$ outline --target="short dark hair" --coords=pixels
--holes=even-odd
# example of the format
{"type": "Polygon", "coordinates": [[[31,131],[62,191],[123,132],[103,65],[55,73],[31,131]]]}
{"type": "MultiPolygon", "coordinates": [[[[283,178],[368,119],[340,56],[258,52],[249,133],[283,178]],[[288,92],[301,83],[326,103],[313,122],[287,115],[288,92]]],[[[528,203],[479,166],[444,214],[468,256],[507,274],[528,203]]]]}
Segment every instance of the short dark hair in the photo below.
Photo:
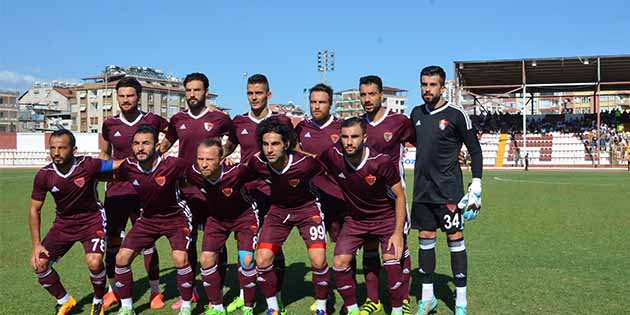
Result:
{"type": "Polygon", "coordinates": [[[346,128],[354,126],[358,124],[361,128],[364,134],[365,132],[366,134],[366,124],[365,120],[359,117],[353,117],[343,120],[343,121],[341,125],[341,128],[346,128]]]}
{"type": "Polygon", "coordinates": [[[360,78],[359,85],[363,85],[376,84],[380,93],[383,91],[383,84],[381,78],[375,75],[369,75],[360,78]]]}
{"type": "Polygon", "coordinates": [[[132,139],[137,134],[152,134],[155,143],[157,143],[159,139],[158,132],[153,126],[146,124],[141,124],[136,130],[133,135],[132,139]]]}
{"type": "Polygon", "coordinates": [[[74,135],[70,130],[64,129],[63,128],[55,131],[49,136],[49,141],[50,143],[50,139],[54,137],[68,136],[69,140],[69,143],[70,147],[75,147],[76,145],[76,139],[74,135]]]}
{"type": "Polygon", "coordinates": [[[262,74],[254,74],[247,79],[247,84],[263,84],[266,86],[266,90],[269,91],[269,84],[268,80],[266,76],[262,74]]]}
{"type": "Polygon", "coordinates": [[[445,83],[446,72],[440,66],[436,66],[434,65],[432,66],[428,66],[422,69],[420,75],[420,77],[425,76],[433,76],[438,75],[440,78],[440,83],[443,87],[445,83]]]}
{"type": "Polygon", "coordinates": [[[194,72],[195,73],[191,73],[186,76],[183,82],[184,88],[188,82],[197,80],[203,82],[204,88],[206,90],[208,90],[209,86],[209,81],[206,75],[202,73],[194,72]]]}
{"type": "Polygon", "coordinates": [[[329,86],[325,84],[321,83],[315,85],[310,89],[309,96],[310,99],[311,94],[316,91],[328,93],[329,104],[332,105],[333,95],[333,89],[329,86]]]}
{"type": "Polygon", "coordinates": [[[140,83],[136,78],[127,76],[119,80],[116,85],[116,90],[117,92],[119,88],[126,87],[131,87],[135,89],[136,95],[140,96],[142,92],[142,87],[140,83]]]}
{"type": "Polygon", "coordinates": [[[215,137],[205,138],[202,142],[200,142],[197,148],[202,147],[200,146],[209,147],[207,148],[215,146],[218,148],[219,152],[219,157],[222,157],[223,155],[223,149],[221,141],[215,137]]]}
{"type": "Polygon", "coordinates": [[[260,123],[259,123],[256,129],[256,138],[258,145],[259,149],[262,150],[262,143],[263,135],[272,132],[279,134],[282,138],[283,142],[288,143],[288,150],[292,150],[296,145],[297,141],[297,137],[292,127],[282,122],[276,117],[272,117],[265,119],[260,123]]]}

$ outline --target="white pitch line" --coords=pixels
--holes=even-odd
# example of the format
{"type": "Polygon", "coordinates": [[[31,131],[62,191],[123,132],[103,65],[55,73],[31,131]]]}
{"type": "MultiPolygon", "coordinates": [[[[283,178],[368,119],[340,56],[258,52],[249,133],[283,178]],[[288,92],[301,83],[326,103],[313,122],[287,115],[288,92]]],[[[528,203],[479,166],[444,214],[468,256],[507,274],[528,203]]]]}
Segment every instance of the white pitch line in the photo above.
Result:
{"type": "Polygon", "coordinates": [[[553,182],[541,181],[525,180],[509,179],[497,177],[496,176],[492,178],[497,181],[506,182],[522,183],[537,184],[561,185],[572,185],[595,186],[619,186],[615,184],[601,183],[585,183],[563,182],[553,182]]]}

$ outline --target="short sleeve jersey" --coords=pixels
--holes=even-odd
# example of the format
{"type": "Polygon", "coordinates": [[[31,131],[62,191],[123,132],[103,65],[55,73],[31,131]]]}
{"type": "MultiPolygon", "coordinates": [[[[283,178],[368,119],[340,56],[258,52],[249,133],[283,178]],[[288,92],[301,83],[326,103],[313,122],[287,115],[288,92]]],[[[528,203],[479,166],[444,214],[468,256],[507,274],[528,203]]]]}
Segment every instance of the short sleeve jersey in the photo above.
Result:
{"type": "Polygon", "coordinates": [[[376,152],[380,153],[387,154],[397,166],[401,164],[401,155],[404,149],[404,143],[415,143],[415,133],[409,118],[402,114],[394,113],[387,109],[385,114],[379,121],[370,121],[366,113],[363,117],[366,120],[367,146],[376,152]]]}
{"type": "Polygon", "coordinates": [[[340,131],[343,120],[334,118],[332,115],[326,123],[320,125],[315,121],[311,119],[301,121],[295,128],[296,133],[301,147],[304,151],[313,154],[318,155],[325,151],[338,142],[340,138],[340,131]]]}
{"type": "MultiPolygon", "coordinates": [[[[142,113],[132,122],[127,121],[124,116],[120,114],[105,120],[102,126],[102,135],[103,139],[110,143],[112,149],[111,158],[116,160],[120,160],[133,156],[132,145],[133,134],[140,125],[149,125],[160,131],[164,131],[168,126],[168,121],[161,117],[152,113],[142,113]]],[[[106,193],[106,197],[110,197],[128,195],[135,195],[135,191],[128,182],[122,182],[112,181],[107,183],[106,193]]]]}
{"type": "Polygon", "coordinates": [[[34,180],[31,198],[38,201],[44,201],[47,192],[50,192],[54,199],[56,204],[56,212],[58,217],[64,217],[83,213],[94,212],[101,210],[102,206],[98,198],[97,187],[98,179],[97,177],[100,172],[101,164],[101,160],[88,157],[80,156],[76,157],[70,170],[65,175],[59,172],[54,163],[52,163],[40,169],[36,175],[34,180]]]}
{"type": "Polygon", "coordinates": [[[282,170],[276,170],[264,159],[257,154],[248,163],[247,168],[253,177],[261,179],[268,183],[271,189],[271,205],[290,210],[302,209],[307,206],[311,206],[315,200],[311,185],[311,179],[323,172],[320,163],[313,158],[296,152],[288,153],[288,165],[282,170]]]}
{"type": "Polygon", "coordinates": [[[235,144],[240,144],[240,152],[241,156],[240,161],[243,163],[247,162],[253,155],[259,151],[259,150],[256,138],[256,128],[261,121],[270,117],[277,117],[282,122],[293,128],[293,126],[290,118],[285,115],[270,112],[267,116],[260,120],[253,118],[249,112],[233,118],[233,122],[235,133],[234,137],[229,140],[235,144]]]}
{"type": "Polygon", "coordinates": [[[335,178],[342,191],[349,208],[349,215],[356,220],[378,220],[395,216],[395,198],[390,188],[401,180],[396,166],[388,155],[374,152],[368,147],[365,148],[366,154],[362,162],[356,167],[350,164],[340,150],[336,147],[332,147],[321,155],[319,159],[326,168],[329,174],[335,178]]]}
{"type": "Polygon", "coordinates": [[[234,137],[233,133],[234,131],[232,122],[228,115],[219,111],[211,111],[206,108],[203,112],[196,116],[191,113],[189,109],[178,113],[171,117],[167,134],[167,140],[172,143],[179,140],[179,149],[178,156],[190,164],[194,164],[196,160],[196,153],[197,145],[206,138],[220,138],[226,134],[230,138],[234,137]]]}
{"type": "Polygon", "coordinates": [[[462,172],[458,162],[458,156],[462,146],[466,132],[473,128],[469,117],[460,106],[448,103],[437,109],[431,111],[426,104],[415,107],[412,112],[411,116],[415,129],[417,139],[416,144],[416,165],[414,175],[414,183],[413,202],[442,204],[446,203],[457,204],[464,194],[463,187],[462,172]]]}
{"type": "Polygon", "coordinates": [[[186,169],[189,165],[183,159],[165,156],[166,157],[159,156],[153,168],[148,171],[144,171],[137,160],[128,157],[121,165],[117,171],[117,175],[119,179],[128,181],[136,191],[142,207],[142,217],[151,218],[169,217],[182,214],[190,216],[190,212],[181,197],[180,188],[180,184],[184,177],[186,169]]]}
{"type": "Polygon", "coordinates": [[[248,179],[247,170],[244,164],[236,164],[232,166],[222,166],[220,177],[214,182],[205,178],[197,168],[195,164],[189,166],[186,172],[186,179],[188,183],[196,187],[205,195],[206,199],[208,215],[218,218],[232,219],[237,218],[244,212],[252,208],[252,204],[246,200],[244,185],[248,179]]]}

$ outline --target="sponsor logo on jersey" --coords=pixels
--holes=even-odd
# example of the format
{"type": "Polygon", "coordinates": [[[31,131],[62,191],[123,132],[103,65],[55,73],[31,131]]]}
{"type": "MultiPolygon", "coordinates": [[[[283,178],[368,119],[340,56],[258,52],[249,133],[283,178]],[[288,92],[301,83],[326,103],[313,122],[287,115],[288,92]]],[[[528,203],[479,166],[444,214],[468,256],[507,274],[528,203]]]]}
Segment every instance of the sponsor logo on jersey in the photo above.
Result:
{"type": "Polygon", "coordinates": [[[317,224],[321,224],[322,220],[321,216],[319,215],[313,215],[312,218],[313,222],[315,222],[317,224]]]}
{"type": "Polygon", "coordinates": [[[73,180],[75,185],[81,188],[84,186],[85,182],[85,181],[84,177],[78,177],[73,180]]]}
{"type": "Polygon", "coordinates": [[[53,186],[51,190],[51,193],[59,192],[61,190],[59,189],[55,186],[53,186]]]}
{"type": "Polygon", "coordinates": [[[160,186],[164,186],[166,180],[165,176],[156,176],[158,177],[154,177],[156,178],[154,179],[156,183],[160,186]]]}
{"type": "Polygon", "coordinates": [[[179,128],[180,130],[187,129],[185,124],[182,124],[179,128]]]}
{"type": "Polygon", "coordinates": [[[311,138],[311,136],[310,132],[308,132],[303,136],[306,138],[311,138]]]}
{"type": "Polygon", "coordinates": [[[449,123],[448,120],[444,119],[443,119],[439,121],[439,127],[441,131],[445,130],[449,123]]]}
{"type": "Polygon", "coordinates": [[[137,179],[134,179],[133,183],[131,184],[135,186],[140,186],[139,181],[138,183],[137,179]]]}
{"type": "Polygon", "coordinates": [[[300,181],[300,179],[290,179],[289,181],[289,185],[295,188],[296,187],[299,185],[300,181]]]}
{"type": "Polygon", "coordinates": [[[233,189],[230,187],[226,187],[222,189],[222,193],[227,197],[230,197],[233,192],[233,189]]]}
{"type": "Polygon", "coordinates": [[[376,182],[376,177],[372,175],[369,175],[364,178],[367,184],[371,186],[376,182]]]}
{"type": "Polygon", "coordinates": [[[119,137],[123,135],[119,132],[121,131],[117,131],[114,133],[114,137],[119,137]]]}
{"type": "Polygon", "coordinates": [[[247,135],[248,133],[249,132],[245,129],[243,129],[240,134],[243,135],[247,135]]]}
{"type": "Polygon", "coordinates": [[[388,131],[383,134],[383,136],[385,141],[387,142],[391,141],[393,137],[393,133],[390,131],[388,131]]]}
{"type": "Polygon", "coordinates": [[[204,122],[204,128],[206,131],[210,131],[212,130],[214,125],[212,124],[214,123],[208,122],[204,122]]]}
{"type": "Polygon", "coordinates": [[[333,143],[337,143],[340,137],[338,134],[332,134],[331,133],[330,138],[333,143]]]}

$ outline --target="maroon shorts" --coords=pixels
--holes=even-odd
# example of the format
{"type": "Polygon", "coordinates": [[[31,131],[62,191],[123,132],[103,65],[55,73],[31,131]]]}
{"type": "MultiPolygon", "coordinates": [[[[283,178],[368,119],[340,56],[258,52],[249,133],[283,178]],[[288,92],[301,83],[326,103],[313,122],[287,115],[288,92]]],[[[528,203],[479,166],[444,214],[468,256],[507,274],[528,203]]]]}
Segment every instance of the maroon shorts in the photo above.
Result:
{"type": "Polygon", "coordinates": [[[289,210],[277,207],[272,205],[266,216],[261,228],[258,249],[265,248],[277,252],[288,237],[292,228],[297,227],[302,237],[308,248],[325,248],[326,240],[326,236],[325,227],[319,206],[315,203],[300,209],[293,209],[289,210]]]}
{"type": "Polygon", "coordinates": [[[105,207],[108,226],[107,232],[107,236],[112,237],[120,237],[122,231],[124,231],[128,220],[131,219],[132,223],[140,216],[141,206],[137,195],[123,195],[119,196],[105,197],[105,207]]]}
{"type": "Polygon", "coordinates": [[[125,237],[121,246],[123,248],[127,248],[139,252],[145,249],[151,248],[161,236],[166,236],[170,244],[172,250],[187,250],[189,244],[191,239],[190,235],[192,227],[189,221],[184,214],[167,217],[151,218],[140,217],[135,223],[125,237]]]}
{"type": "Polygon", "coordinates": [[[205,225],[202,246],[202,251],[211,251],[215,252],[220,250],[224,245],[230,234],[234,231],[237,244],[238,250],[254,251],[256,246],[258,229],[258,221],[254,211],[250,209],[242,213],[239,217],[232,219],[217,218],[213,216],[208,217],[205,225]]]}
{"type": "Polygon", "coordinates": [[[347,213],[345,201],[337,198],[326,193],[320,192],[319,200],[321,205],[321,209],[324,216],[324,220],[325,226],[331,241],[336,242],[339,234],[343,225],[344,220],[347,213]]]}
{"type": "Polygon", "coordinates": [[[42,244],[49,252],[48,256],[41,254],[39,258],[46,258],[52,261],[59,259],[69,251],[75,242],[81,242],[83,246],[85,253],[97,253],[102,254],[105,252],[106,242],[105,238],[106,232],[106,219],[104,209],[96,212],[84,213],[63,217],[56,217],[52,226],[44,238],[42,244]]]}
{"type": "Polygon", "coordinates": [[[381,250],[383,254],[396,254],[393,247],[387,250],[389,239],[393,233],[395,228],[395,217],[382,220],[373,220],[369,221],[363,220],[355,220],[351,217],[347,216],[337,240],[334,252],[334,255],[354,255],[361,246],[368,240],[377,238],[381,245],[381,250]]]}

